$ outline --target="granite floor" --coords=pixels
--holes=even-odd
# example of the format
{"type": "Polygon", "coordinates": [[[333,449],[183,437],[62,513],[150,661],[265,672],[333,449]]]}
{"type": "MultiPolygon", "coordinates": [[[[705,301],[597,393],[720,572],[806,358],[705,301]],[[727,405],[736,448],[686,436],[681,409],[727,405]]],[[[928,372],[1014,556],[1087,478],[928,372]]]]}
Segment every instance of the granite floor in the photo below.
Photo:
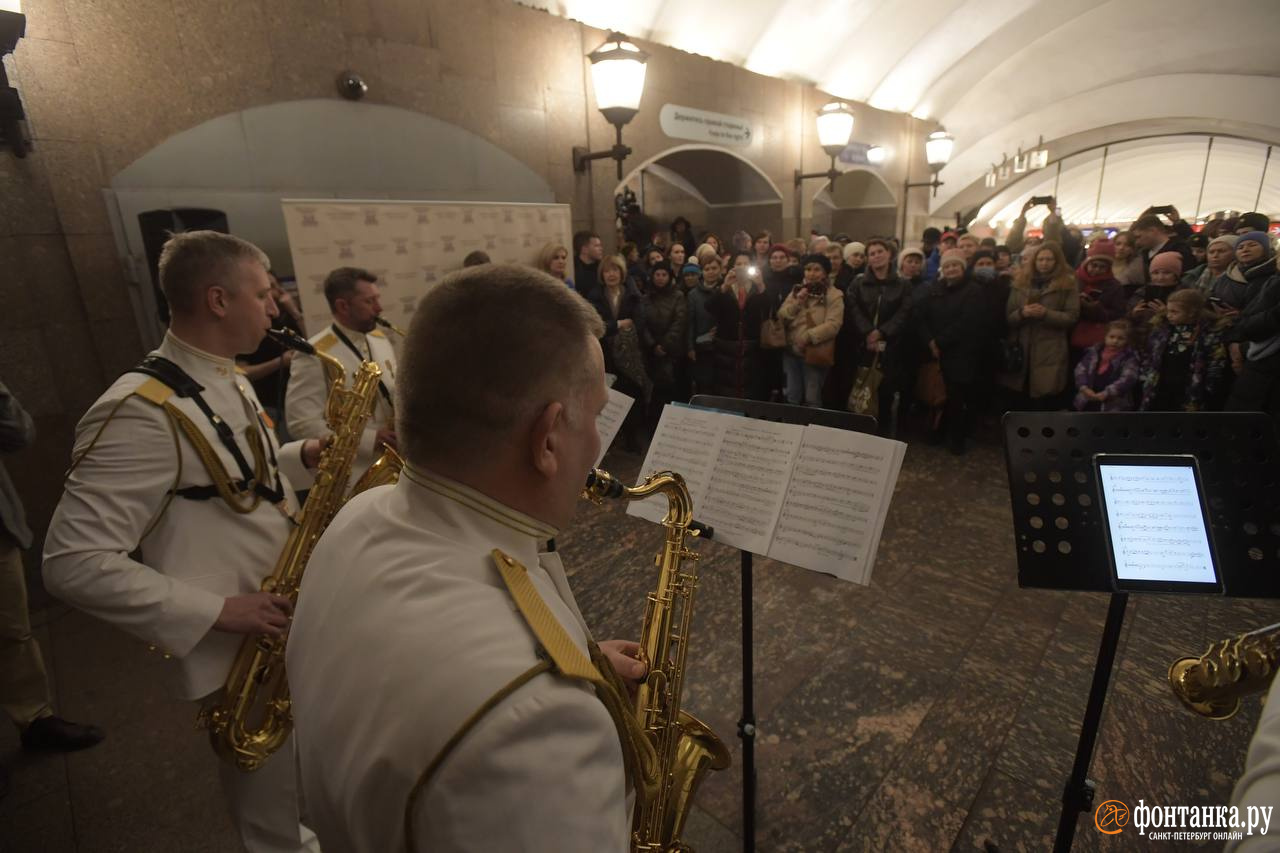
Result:
{"type": "MultiPolygon", "coordinates": [[[[1003,459],[992,441],[959,460],[936,448],[913,442],[906,457],[870,586],[862,587],[763,559],[756,562],[754,608],[759,850],[844,851],[1049,850],[1107,607],[1106,595],[1018,589],[1003,459]]],[[[37,587],[31,600],[63,715],[105,725],[110,738],[97,749],[67,757],[26,758],[11,730],[0,732],[0,759],[13,768],[13,790],[0,804],[0,851],[239,851],[222,803],[209,750],[190,707],[167,699],[158,681],[156,656],[124,635],[48,599],[37,587]]],[[[1234,720],[1213,724],[1182,710],[1163,681],[1170,661],[1229,634],[1280,620],[1280,602],[1143,595],[1132,599],[1093,767],[1100,799],[1196,806],[1226,803],[1260,710],[1256,696],[1234,720]]],[[[734,754],[734,767],[710,776],[700,789],[686,836],[701,853],[741,850],[740,746],[735,734],[741,701],[741,625],[738,552],[704,542],[685,705],[719,732],[734,754]]],[[[602,509],[585,507],[560,544],[583,610],[601,638],[636,636],[659,537],[656,526],[625,516],[617,503],[602,509]]],[[[1113,838],[1098,834],[1090,815],[1080,820],[1075,850],[1142,849],[1133,829],[1113,838]]],[[[638,473],[640,458],[615,451],[605,465],[626,478],[638,473]]]]}

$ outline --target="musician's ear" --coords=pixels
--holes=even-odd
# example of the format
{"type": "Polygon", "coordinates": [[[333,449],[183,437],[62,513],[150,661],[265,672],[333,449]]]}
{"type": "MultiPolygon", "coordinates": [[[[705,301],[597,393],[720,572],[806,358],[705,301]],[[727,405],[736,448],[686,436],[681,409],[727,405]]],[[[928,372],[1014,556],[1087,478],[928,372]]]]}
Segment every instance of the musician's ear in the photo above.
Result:
{"type": "Polygon", "coordinates": [[[566,409],[561,402],[552,401],[540,412],[531,425],[529,433],[531,460],[535,469],[546,478],[550,479],[556,476],[559,466],[558,454],[563,451],[561,444],[569,437],[564,433],[566,409]]]}

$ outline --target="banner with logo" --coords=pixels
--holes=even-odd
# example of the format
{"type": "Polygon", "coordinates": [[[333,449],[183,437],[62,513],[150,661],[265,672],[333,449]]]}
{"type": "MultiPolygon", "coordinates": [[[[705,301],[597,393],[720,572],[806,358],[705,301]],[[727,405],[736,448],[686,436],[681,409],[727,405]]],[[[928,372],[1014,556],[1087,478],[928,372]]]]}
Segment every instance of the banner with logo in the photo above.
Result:
{"type": "Polygon", "coordinates": [[[378,276],[385,319],[405,329],[419,299],[443,276],[462,267],[463,259],[474,250],[484,250],[493,262],[535,264],[542,247],[551,242],[571,246],[571,217],[569,205],[553,204],[464,202],[303,200],[283,200],[282,205],[301,307],[309,330],[316,331],[332,320],[323,293],[323,281],[331,270],[343,266],[363,267],[378,276]]]}

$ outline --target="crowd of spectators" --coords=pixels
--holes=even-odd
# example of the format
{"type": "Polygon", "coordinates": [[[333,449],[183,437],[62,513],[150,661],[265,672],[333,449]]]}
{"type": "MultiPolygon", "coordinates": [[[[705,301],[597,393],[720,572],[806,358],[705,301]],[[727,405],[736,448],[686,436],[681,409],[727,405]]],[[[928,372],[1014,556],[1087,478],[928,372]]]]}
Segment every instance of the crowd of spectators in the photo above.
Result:
{"type": "Polygon", "coordinates": [[[781,240],[768,232],[737,231],[727,241],[708,231],[695,240],[691,224],[684,218],[607,254],[599,234],[579,232],[570,247],[550,245],[541,253],[541,268],[574,287],[595,306],[607,326],[602,348],[616,387],[640,401],[622,434],[623,443],[638,449],[655,426],[664,404],[703,393],[875,413],[886,436],[918,418],[932,439],[962,454],[976,418],[1009,410],[1156,411],[1243,410],[1280,416],[1280,281],[1267,216],[1255,212],[1209,222],[1196,230],[1171,207],[1151,207],[1125,229],[1098,228],[1086,233],[1050,212],[1039,234],[1026,229],[1026,215],[1041,199],[1029,201],[1003,241],[955,230],[924,229],[920,246],[903,247],[894,237],[811,234],[808,239],[781,240]]]}

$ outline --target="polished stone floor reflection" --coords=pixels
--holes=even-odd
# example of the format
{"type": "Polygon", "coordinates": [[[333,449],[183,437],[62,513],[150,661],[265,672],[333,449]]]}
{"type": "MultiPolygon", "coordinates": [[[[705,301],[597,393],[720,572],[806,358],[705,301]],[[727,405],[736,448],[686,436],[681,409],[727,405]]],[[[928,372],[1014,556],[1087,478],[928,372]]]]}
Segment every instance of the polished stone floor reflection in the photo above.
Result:
{"type": "MultiPolygon", "coordinates": [[[[1018,589],[1003,461],[995,445],[980,446],[961,460],[923,444],[911,444],[868,588],[762,559],[757,561],[754,605],[759,778],[758,849],[806,851],[1048,850],[1052,840],[1107,606],[1106,595],[1018,589]]],[[[203,735],[194,730],[192,708],[167,699],[156,679],[157,660],[138,643],[33,591],[38,631],[55,677],[61,713],[107,726],[110,738],[97,749],[68,757],[24,759],[11,732],[0,734],[0,756],[14,767],[13,790],[0,805],[0,851],[237,851],[203,735]]],[[[1130,607],[1092,772],[1101,799],[1180,805],[1223,805],[1241,768],[1260,705],[1255,696],[1234,720],[1213,724],[1182,710],[1163,681],[1170,661],[1215,639],[1280,620],[1280,602],[1135,595],[1130,607]]],[[[735,735],[741,700],[740,601],[738,552],[706,542],[691,647],[686,706],[719,732],[734,754],[735,767],[710,777],[700,791],[687,836],[701,853],[741,850],[740,744],[735,735]]],[[[560,543],[582,610],[601,638],[636,636],[660,530],[614,506],[584,508],[560,543]]],[[[1105,838],[1083,817],[1076,840],[1077,851],[1135,849],[1134,830],[1105,838]]],[[[638,474],[639,458],[614,452],[605,465],[626,479],[638,474]]]]}

